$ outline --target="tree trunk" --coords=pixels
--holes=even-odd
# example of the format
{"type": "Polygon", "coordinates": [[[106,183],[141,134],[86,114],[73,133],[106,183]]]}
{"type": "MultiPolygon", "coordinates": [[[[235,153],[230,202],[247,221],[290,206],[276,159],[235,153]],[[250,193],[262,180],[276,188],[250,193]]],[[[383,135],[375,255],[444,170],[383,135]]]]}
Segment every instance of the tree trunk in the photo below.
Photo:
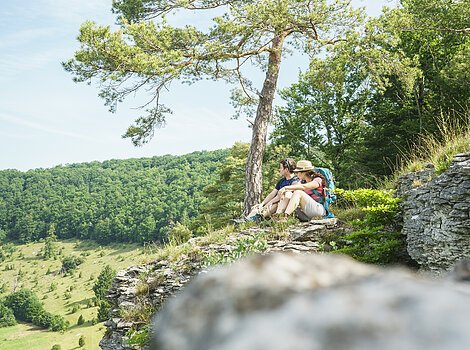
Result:
{"type": "Polygon", "coordinates": [[[272,44],[271,51],[269,55],[268,68],[263,86],[257,111],[253,126],[252,139],[248,155],[246,169],[246,189],[244,201],[244,214],[249,213],[254,205],[260,202],[262,187],[262,166],[263,156],[266,144],[268,123],[271,117],[274,95],[275,95],[281,60],[282,47],[286,34],[282,33],[275,35],[272,44]]]}

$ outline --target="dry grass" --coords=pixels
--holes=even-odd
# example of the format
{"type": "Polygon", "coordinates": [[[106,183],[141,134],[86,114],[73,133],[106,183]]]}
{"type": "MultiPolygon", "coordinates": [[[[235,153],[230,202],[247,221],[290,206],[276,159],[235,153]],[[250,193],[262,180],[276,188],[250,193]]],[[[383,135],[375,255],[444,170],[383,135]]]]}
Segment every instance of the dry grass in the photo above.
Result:
{"type": "Polygon", "coordinates": [[[386,188],[392,188],[399,176],[408,173],[423,170],[427,164],[433,164],[436,173],[440,174],[448,169],[451,164],[452,159],[456,154],[470,152],[470,127],[468,122],[462,122],[451,118],[441,117],[438,123],[440,126],[438,135],[424,134],[414,146],[412,153],[408,155],[404,155],[405,161],[403,166],[397,170],[391,178],[382,185],[386,188]]]}

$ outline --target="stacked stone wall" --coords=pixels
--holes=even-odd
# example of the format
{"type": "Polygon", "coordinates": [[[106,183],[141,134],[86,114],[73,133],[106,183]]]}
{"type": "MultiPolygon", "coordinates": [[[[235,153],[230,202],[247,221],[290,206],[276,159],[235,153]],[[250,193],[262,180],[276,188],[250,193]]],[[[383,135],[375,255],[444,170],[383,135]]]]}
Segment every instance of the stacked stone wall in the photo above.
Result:
{"type": "Polygon", "coordinates": [[[402,204],[403,216],[403,227],[402,232],[407,238],[407,249],[410,257],[418,263],[422,269],[439,272],[451,269],[456,262],[464,258],[470,258],[470,153],[456,155],[452,161],[450,168],[439,176],[435,174],[433,167],[429,166],[422,171],[405,175],[398,180],[398,195],[404,199],[402,204]]]}

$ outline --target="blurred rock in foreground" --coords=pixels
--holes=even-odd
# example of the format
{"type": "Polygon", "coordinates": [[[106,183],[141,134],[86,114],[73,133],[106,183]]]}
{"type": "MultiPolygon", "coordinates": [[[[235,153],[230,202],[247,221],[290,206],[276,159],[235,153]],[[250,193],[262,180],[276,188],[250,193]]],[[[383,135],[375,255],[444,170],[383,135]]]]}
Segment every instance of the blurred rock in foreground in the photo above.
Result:
{"type": "Polygon", "coordinates": [[[470,285],[446,280],[426,280],[402,270],[385,270],[362,264],[342,256],[330,255],[296,255],[283,253],[252,257],[229,266],[215,269],[194,279],[177,297],[170,300],[155,318],[151,350],[286,350],[309,349],[347,350],[465,349],[470,349],[470,285]]]}

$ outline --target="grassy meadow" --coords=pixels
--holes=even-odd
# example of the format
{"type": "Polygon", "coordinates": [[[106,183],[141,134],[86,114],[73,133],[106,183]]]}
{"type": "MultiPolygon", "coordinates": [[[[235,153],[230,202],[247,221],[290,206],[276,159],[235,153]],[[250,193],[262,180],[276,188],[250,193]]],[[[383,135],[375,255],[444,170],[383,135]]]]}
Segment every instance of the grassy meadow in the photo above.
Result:
{"type": "Polygon", "coordinates": [[[11,293],[16,284],[16,290],[23,288],[32,289],[44,305],[45,310],[60,315],[70,322],[70,327],[63,333],[41,329],[31,324],[21,323],[11,327],[0,328],[0,350],[50,350],[54,344],[59,344],[62,350],[79,349],[79,337],[84,335],[86,343],[82,349],[93,350],[100,350],[98,344],[106,330],[103,323],[92,324],[92,320],[96,317],[98,308],[92,304],[94,293],[92,289],[96,279],[105,265],[109,265],[117,271],[152,259],[152,252],[145,249],[141,246],[129,244],[120,244],[101,246],[89,241],[68,240],[55,242],[60,254],[56,259],[44,260],[40,253],[45,243],[32,243],[24,245],[17,245],[16,250],[4,261],[0,263],[0,274],[1,298],[11,293]],[[85,261],[70,275],[62,276],[59,272],[62,264],[60,259],[66,256],[81,256],[85,261]],[[77,321],[81,314],[86,322],[81,325],[77,325],[77,321]]]}

